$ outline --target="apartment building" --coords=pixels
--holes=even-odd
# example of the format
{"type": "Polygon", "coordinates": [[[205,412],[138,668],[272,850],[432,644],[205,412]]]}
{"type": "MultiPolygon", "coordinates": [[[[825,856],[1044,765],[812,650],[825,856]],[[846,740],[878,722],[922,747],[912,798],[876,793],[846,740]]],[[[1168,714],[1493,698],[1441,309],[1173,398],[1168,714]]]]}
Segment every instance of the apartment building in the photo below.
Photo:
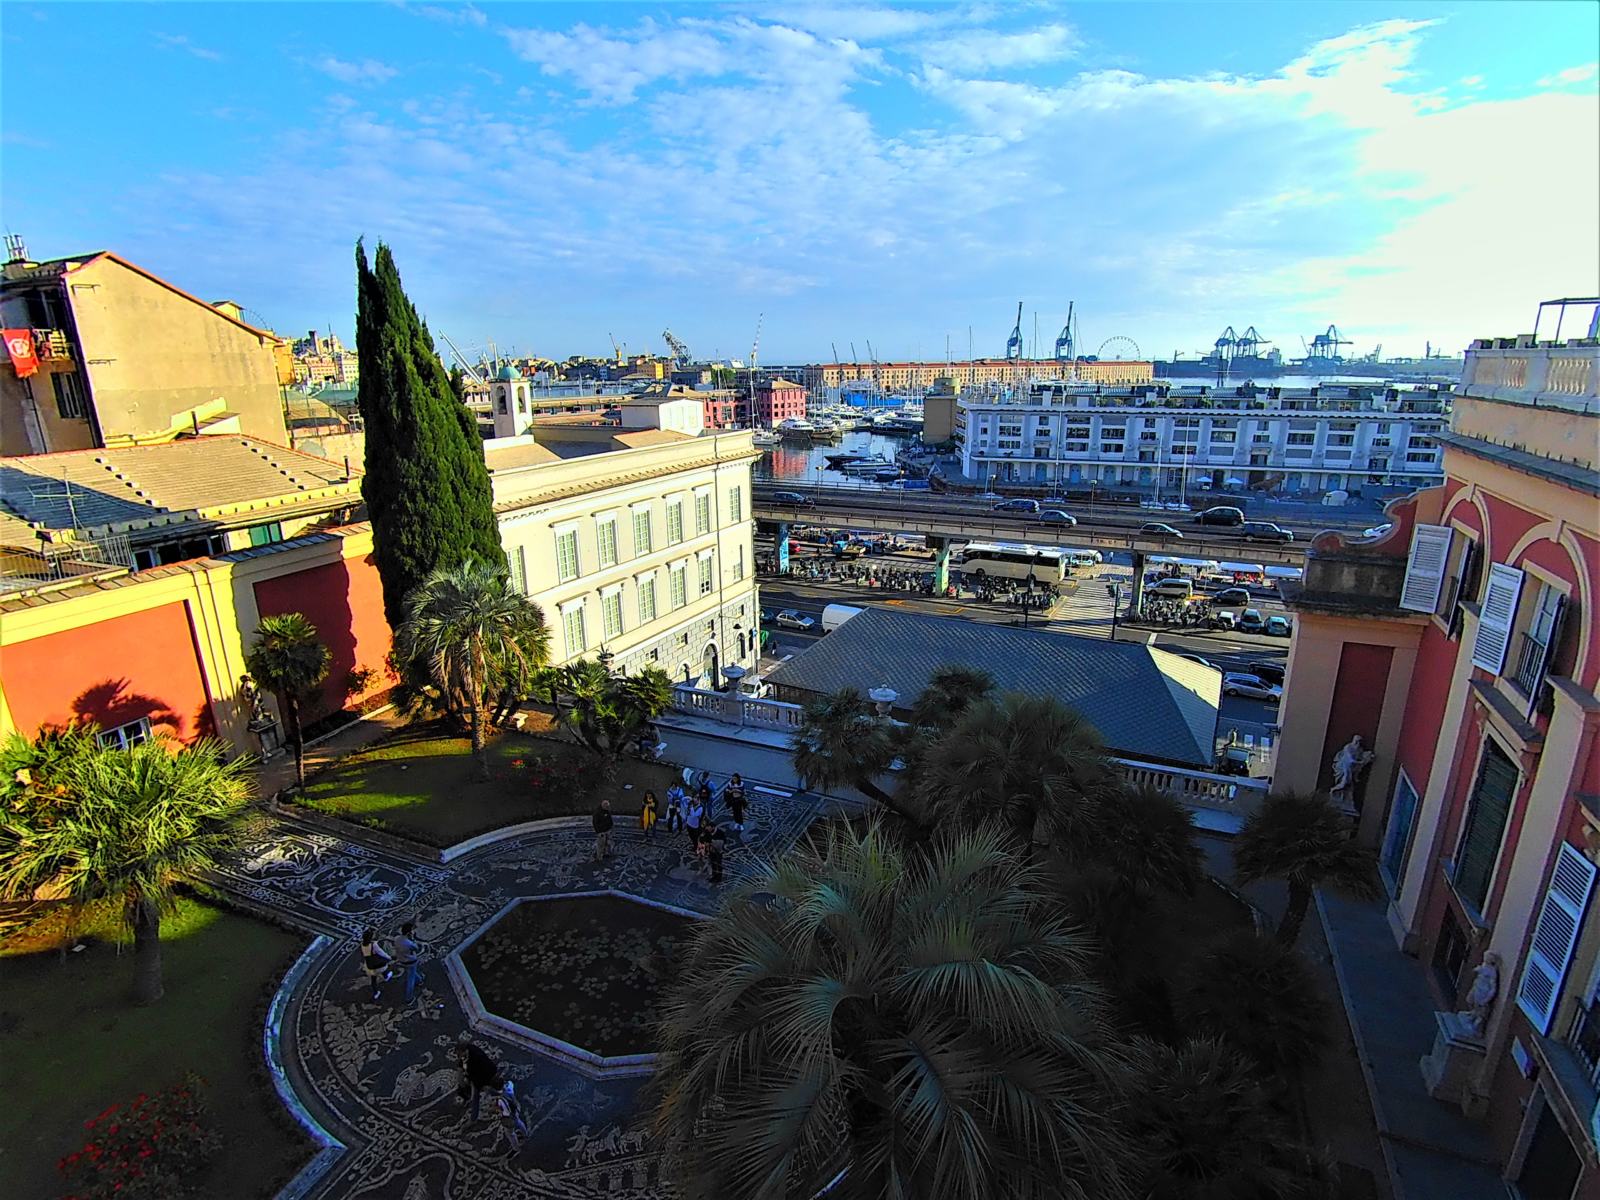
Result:
{"type": "Polygon", "coordinates": [[[755,395],[754,423],[770,429],[787,419],[804,419],[806,415],[806,392],[803,386],[785,378],[777,377],[764,380],[758,385],[755,395]]]}
{"type": "Polygon", "coordinates": [[[113,253],[103,252],[39,262],[29,261],[19,240],[11,237],[9,259],[0,272],[0,321],[7,331],[7,356],[0,368],[0,455],[20,455],[148,443],[207,433],[240,434],[282,444],[287,441],[281,387],[291,381],[280,369],[279,338],[242,320],[231,303],[213,306],[113,253]]]}
{"type": "Polygon", "coordinates": [[[835,389],[848,382],[865,382],[887,391],[912,391],[930,388],[941,377],[951,378],[959,388],[999,385],[1021,386],[1030,380],[1074,380],[1092,384],[1125,385],[1148,383],[1154,379],[1153,362],[1120,360],[986,359],[975,360],[923,362],[837,363],[807,365],[801,378],[805,386],[815,391],[835,389]]]}
{"type": "MultiPolygon", "coordinates": [[[[1389,930],[1404,953],[1414,956],[1436,1010],[1437,1039],[1414,1047],[1429,1094],[1482,1122],[1478,1138],[1494,1155],[1512,1195],[1534,1198],[1600,1195],[1600,1110],[1600,907],[1593,902],[1600,851],[1600,629],[1595,620],[1600,562],[1600,334],[1598,321],[1585,337],[1554,343],[1526,337],[1478,340],[1468,352],[1449,430],[1429,435],[1443,447],[1442,482],[1390,506],[1393,530],[1372,541],[1324,533],[1311,544],[1303,589],[1288,596],[1298,615],[1283,706],[1276,783],[1296,791],[1331,786],[1335,754],[1358,734],[1374,758],[1353,796],[1360,836],[1378,848],[1389,930]],[[1463,1019],[1474,981],[1497,990],[1479,1029],[1463,1019]]],[[[1391,1028],[1399,1013],[1379,1014],[1391,1028]]]]}
{"type": "MultiPolygon", "coordinates": [[[[722,686],[729,666],[753,669],[759,652],[759,625],[752,539],[750,466],[758,457],[749,432],[693,434],[672,428],[636,428],[572,421],[535,423],[531,432],[490,442],[486,454],[500,527],[514,583],[541,606],[551,631],[552,660],[559,662],[606,654],[616,670],[660,667],[676,680],[722,686]]],[[[659,407],[696,409],[694,402],[672,399],[659,407]]],[[[674,413],[665,411],[662,423],[673,424],[674,413]]]]}
{"type": "Polygon", "coordinates": [[[963,473],[972,478],[1049,486],[1093,482],[1110,486],[1177,489],[1205,482],[1309,493],[1374,486],[1426,487],[1442,482],[1440,435],[1447,426],[1448,395],[1435,390],[1406,391],[1378,386],[1325,385],[1304,390],[1247,385],[1225,390],[1154,385],[1122,389],[1036,380],[1025,392],[1006,394],[963,393],[956,405],[953,437],[961,448],[963,473]]]}

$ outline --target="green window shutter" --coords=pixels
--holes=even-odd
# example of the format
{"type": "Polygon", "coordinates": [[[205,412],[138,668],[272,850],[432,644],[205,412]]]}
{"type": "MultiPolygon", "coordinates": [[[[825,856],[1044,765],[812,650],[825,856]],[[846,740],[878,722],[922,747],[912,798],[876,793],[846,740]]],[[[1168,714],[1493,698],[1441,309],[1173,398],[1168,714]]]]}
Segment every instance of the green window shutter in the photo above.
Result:
{"type": "Polygon", "coordinates": [[[1517,768],[1491,740],[1486,743],[1477,782],[1471,798],[1466,827],[1456,859],[1453,880],[1458,893],[1481,914],[1487,901],[1493,872],[1514,796],[1518,777],[1517,768]]]}

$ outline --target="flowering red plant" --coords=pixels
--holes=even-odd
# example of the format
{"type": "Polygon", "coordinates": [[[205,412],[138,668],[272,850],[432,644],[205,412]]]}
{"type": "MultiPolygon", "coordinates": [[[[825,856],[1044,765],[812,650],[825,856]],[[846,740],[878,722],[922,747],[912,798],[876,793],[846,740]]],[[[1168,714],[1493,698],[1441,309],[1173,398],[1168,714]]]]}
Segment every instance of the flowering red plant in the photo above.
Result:
{"type": "Polygon", "coordinates": [[[155,1093],[142,1093],[125,1103],[112,1105],[85,1123],[86,1140],[81,1149],[60,1159],[58,1167],[68,1183],[69,1193],[63,1200],[162,1200],[189,1195],[191,1176],[210,1161],[220,1146],[220,1137],[205,1123],[206,1111],[202,1096],[203,1080],[191,1073],[176,1085],[155,1093]]]}

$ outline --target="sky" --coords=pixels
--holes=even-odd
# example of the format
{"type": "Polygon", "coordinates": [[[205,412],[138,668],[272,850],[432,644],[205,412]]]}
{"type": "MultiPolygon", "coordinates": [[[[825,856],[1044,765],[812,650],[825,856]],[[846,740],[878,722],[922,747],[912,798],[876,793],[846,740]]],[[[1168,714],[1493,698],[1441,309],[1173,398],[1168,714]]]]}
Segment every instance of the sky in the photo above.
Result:
{"type": "Polygon", "coordinates": [[[389,242],[417,308],[464,349],[547,355],[663,350],[668,328],[701,357],[748,358],[759,328],[761,362],[868,359],[999,356],[1022,300],[1025,347],[1047,357],[1073,303],[1084,353],[1124,336],[1148,358],[1208,349],[1224,327],[1254,327],[1288,355],[1333,323],[1362,355],[1381,343],[1385,357],[1531,330],[1538,301],[1600,293],[1600,4],[1538,2],[1214,4],[816,4],[30,3],[7,0],[0,15],[0,222],[39,259],[109,248],[208,300],[233,299],[278,332],[354,331],[354,242],[389,242]]]}

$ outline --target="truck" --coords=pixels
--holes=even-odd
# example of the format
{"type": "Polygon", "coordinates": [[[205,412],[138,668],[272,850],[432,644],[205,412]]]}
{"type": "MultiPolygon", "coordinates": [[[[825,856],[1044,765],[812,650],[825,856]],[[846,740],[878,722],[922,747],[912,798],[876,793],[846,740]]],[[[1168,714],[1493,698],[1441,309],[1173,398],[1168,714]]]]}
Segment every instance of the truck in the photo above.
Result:
{"type": "Polygon", "coordinates": [[[838,604],[827,604],[823,610],[821,621],[823,634],[831,633],[846,621],[863,611],[860,607],[838,604]]]}

